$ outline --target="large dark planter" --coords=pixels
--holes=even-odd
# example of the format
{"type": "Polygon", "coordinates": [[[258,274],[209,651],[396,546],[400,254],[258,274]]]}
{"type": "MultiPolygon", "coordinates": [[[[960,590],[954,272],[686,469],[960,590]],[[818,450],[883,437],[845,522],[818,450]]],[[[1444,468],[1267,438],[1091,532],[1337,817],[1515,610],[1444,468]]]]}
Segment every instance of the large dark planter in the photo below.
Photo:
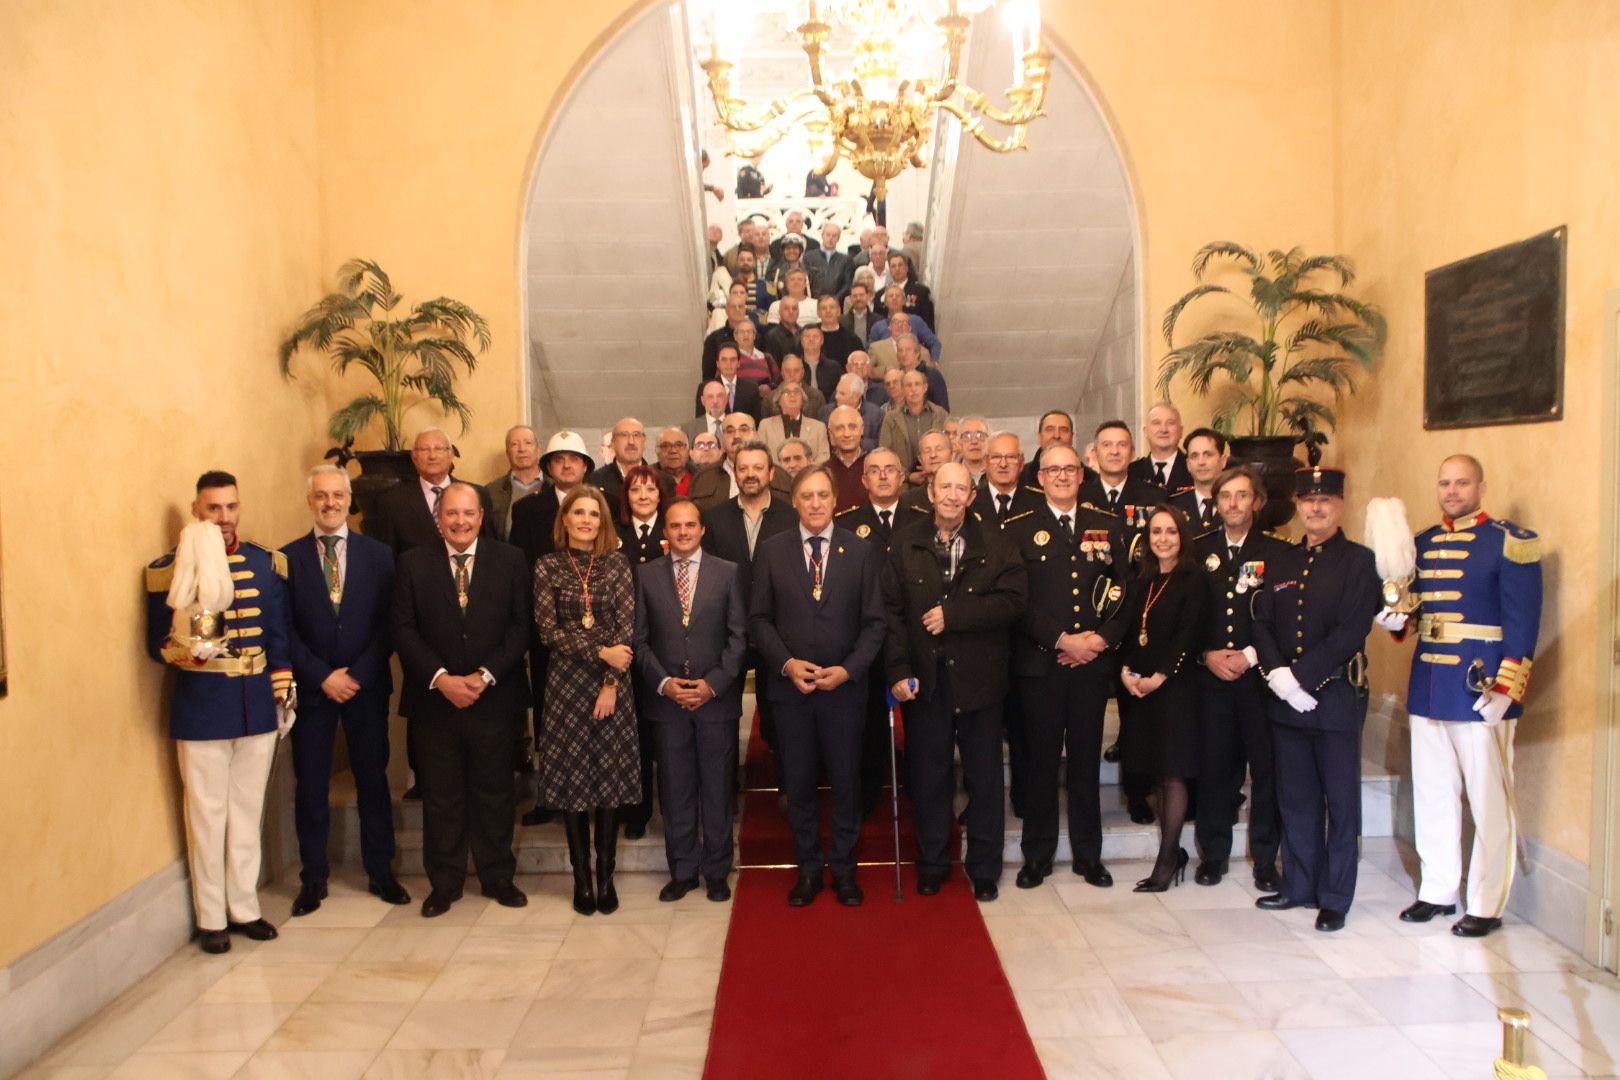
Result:
{"type": "Polygon", "coordinates": [[[361,529],[365,532],[365,522],[376,509],[383,495],[398,484],[412,479],[416,475],[409,450],[395,451],[360,451],[350,455],[361,463],[361,475],[352,481],[354,497],[351,513],[362,514],[361,529]]]}
{"type": "Polygon", "coordinates": [[[1293,452],[1298,440],[1293,436],[1245,436],[1232,438],[1230,445],[1229,465],[1247,464],[1259,470],[1265,483],[1267,501],[1259,516],[1258,523],[1263,530],[1275,530],[1290,521],[1294,515],[1293,493],[1294,473],[1300,465],[1293,452]]]}

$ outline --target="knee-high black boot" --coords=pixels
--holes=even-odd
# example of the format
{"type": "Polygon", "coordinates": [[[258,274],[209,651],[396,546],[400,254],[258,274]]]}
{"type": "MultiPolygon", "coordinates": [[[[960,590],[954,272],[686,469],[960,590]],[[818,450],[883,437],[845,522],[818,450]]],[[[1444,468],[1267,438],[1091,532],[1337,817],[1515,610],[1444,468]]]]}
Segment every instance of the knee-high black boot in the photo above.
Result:
{"type": "Polygon", "coordinates": [[[574,891],[573,906],[575,911],[583,915],[590,915],[596,912],[597,905],[593,890],[591,870],[590,815],[588,811],[562,813],[574,879],[574,891]]]}
{"type": "Polygon", "coordinates": [[[613,881],[615,867],[618,825],[616,819],[617,807],[599,807],[594,812],[596,833],[595,838],[596,860],[597,910],[604,914],[610,914],[617,910],[619,903],[613,881]]]}

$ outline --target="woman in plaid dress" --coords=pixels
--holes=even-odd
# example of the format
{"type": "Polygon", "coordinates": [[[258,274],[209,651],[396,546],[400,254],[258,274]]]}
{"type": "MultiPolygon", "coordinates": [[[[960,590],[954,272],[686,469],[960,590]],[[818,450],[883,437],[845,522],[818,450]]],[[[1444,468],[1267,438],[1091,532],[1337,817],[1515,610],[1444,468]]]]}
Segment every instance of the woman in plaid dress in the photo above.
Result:
{"type": "Polygon", "coordinates": [[[635,596],[629,564],[621,553],[611,511],[601,490],[583,483],[570,492],[560,505],[554,529],[555,551],[536,560],[534,614],[541,642],[550,650],[539,751],[540,803],[562,812],[575,881],[574,909],[582,914],[615,912],[619,904],[612,880],[616,859],[617,809],[641,798],[640,759],[632,684],[629,675],[635,596]],[[597,861],[594,894],[590,862],[592,817],[597,861]]]}

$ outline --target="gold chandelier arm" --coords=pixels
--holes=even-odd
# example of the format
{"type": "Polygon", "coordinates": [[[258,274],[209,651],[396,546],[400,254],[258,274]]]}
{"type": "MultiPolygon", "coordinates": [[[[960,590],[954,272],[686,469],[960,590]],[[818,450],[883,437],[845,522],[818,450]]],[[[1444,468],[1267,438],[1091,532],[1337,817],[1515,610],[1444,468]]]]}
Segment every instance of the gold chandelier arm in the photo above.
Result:
{"type": "Polygon", "coordinates": [[[805,101],[819,96],[814,88],[801,87],[785,98],[778,98],[748,115],[736,107],[740,102],[723,95],[710,84],[720,123],[732,132],[747,134],[778,124],[785,129],[817,110],[820,101],[805,101]]]}
{"type": "Polygon", "coordinates": [[[1013,131],[1004,139],[998,139],[985,132],[983,122],[955,100],[940,103],[940,109],[950,113],[956,117],[965,131],[981,144],[997,153],[1008,153],[1027,148],[1026,143],[1027,127],[1022,123],[1013,125],[1013,131]]]}
{"type": "Polygon", "coordinates": [[[1046,84],[1043,77],[1040,82],[1030,87],[1014,87],[1012,92],[1016,102],[1012,109],[1000,109],[982,93],[968,86],[958,86],[956,92],[962,99],[961,103],[942,103],[942,107],[948,107],[955,113],[964,108],[979,114],[996,123],[1008,126],[1024,126],[1042,115],[1046,84]]]}

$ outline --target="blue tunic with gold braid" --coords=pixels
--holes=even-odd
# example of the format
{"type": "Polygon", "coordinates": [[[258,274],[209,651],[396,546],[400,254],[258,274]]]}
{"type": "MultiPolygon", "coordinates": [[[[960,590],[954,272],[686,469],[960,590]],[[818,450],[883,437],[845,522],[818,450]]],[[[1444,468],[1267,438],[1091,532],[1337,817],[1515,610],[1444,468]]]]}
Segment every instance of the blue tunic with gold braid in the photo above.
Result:
{"type": "Polygon", "coordinates": [[[195,662],[184,643],[170,640],[174,615],[165,600],[173,578],[174,549],[149,564],[145,572],[147,596],[147,650],[154,659],[173,666],[178,672],[170,709],[170,736],[175,739],[198,740],[232,739],[276,731],[275,701],[285,695],[293,680],[288,645],[285,583],[288,568],[284,554],[242,540],[226,553],[236,591],[233,606],[224,613],[227,626],[225,636],[236,654],[195,662]]]}
{"type": "Polygon", "coordinates": [[[1417,648],[1410,676],[1407,707],[1411,714],[1444,721],[1482,721],[1473,707],[1485,689],[1504,694],[1513,702],[1505,715],[1512,719],[1520,715],[1538,635],[1542,597],[1539,537],[1534,532],[1482,512],[1457,520],[1447,519],[1417,535],[1417,579],[1412,586],[1421,603],[1415,622],[1405,632],[1417,631],[1417,648]]]}

